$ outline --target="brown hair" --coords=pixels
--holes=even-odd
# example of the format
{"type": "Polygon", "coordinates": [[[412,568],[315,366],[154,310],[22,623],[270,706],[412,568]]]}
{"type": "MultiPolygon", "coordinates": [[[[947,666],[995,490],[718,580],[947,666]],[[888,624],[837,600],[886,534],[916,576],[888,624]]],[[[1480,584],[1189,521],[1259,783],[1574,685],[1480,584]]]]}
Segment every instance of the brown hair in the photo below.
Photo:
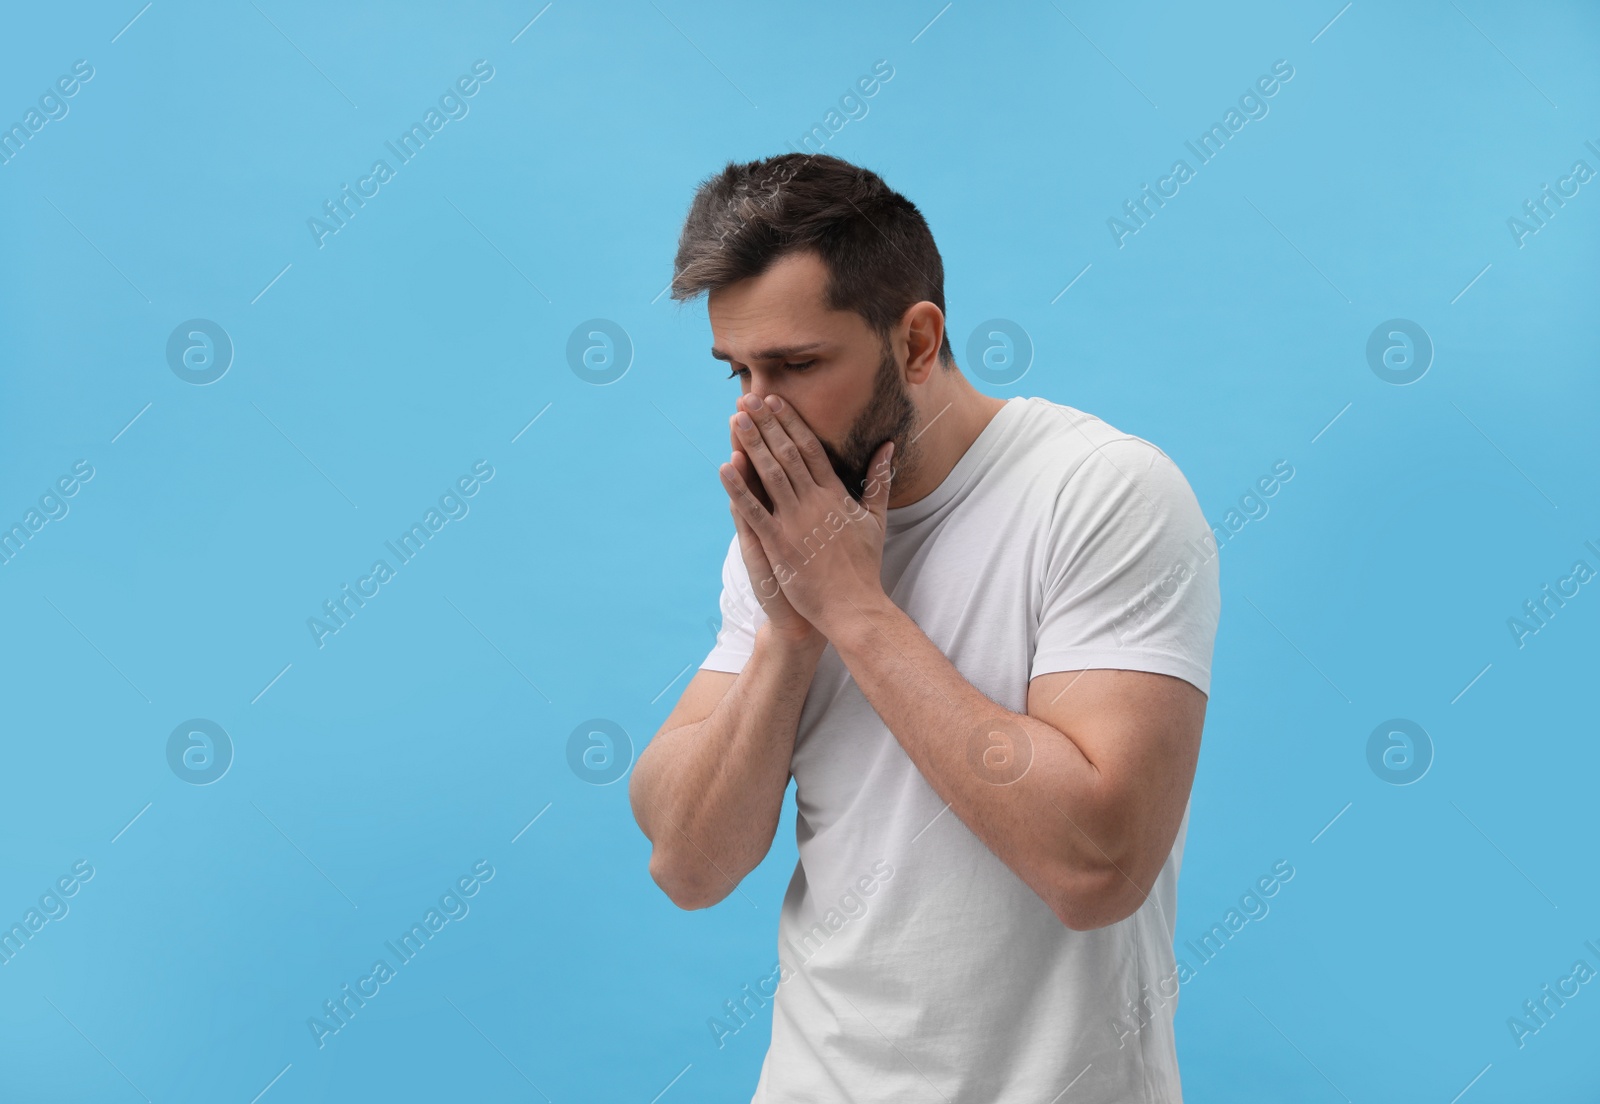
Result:
{"type": "MultiPolygon", "coordinates": [[[[854,310],[884,339],[912,304],[926,299],[945,311],[942,260],[929,229],[917,207],[870,171],[830,155],[787,153],[745,163],[732,162],[699,185],[687,214],[676,253],[670,297],[680,302],[764,272],[774,261],[791,252],[808,249],[818,253],[830,274],[824,297],[829,310],[854,310]]],[[[955,367],[947,331],[943,336],[939,356],[946,368],[955,367]]]]}

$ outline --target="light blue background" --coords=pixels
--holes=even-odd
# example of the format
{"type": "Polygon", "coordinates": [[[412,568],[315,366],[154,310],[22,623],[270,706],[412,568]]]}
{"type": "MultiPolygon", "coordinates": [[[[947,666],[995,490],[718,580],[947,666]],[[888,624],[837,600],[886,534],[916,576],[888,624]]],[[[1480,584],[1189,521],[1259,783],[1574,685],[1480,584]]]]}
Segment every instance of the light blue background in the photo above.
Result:
{"type": "Polygon", "coordinates": [[[715,909],[681,913],[652,885],[623,780],[595,787],[568,767],[569,734],[604,717],[643,747],[712,643],[729,517],[717,474],[736,385],[711,358],[703,302],[682,309],[661,294],[693,186],[724,163],[785,151],[882,58],[895,74],[824,149],[876,170],[925,212],[946,260],[949,331],[959,359],[980,321],[1009,318],[1032,337],[1032,368],[996,394],[1042,394],[1156,442],[1179,463],[1215,524],[1282,458],[1296,475],[1221,551],[1224,608],[1181,885],[1179,940],[1199,937],[1280,859],[1296,876],[1181,992],[1178,1048],[1189,1101],[1593,1101],[1600,1078],[1600,984],[1589,984],[1519,1049],[1506,1021],[1600,942],[1595,671],[1600,584],[1591,582],[1520,649],[1505,623],[1600,542],[1595,489],[1600,179],[1519,246],[1506,221],[1580,159],[1600,171],[1600,19],[1592,5],[1267,3],[1102,10],[1086,3],[817,5],[499,3],[475,6],[125,3],[7,8],[0,123],[16,122],[78,58],[96,74],[0,173],[0,520],[10,527],[81,458],[96,474],[0,573],[6,694],[0,817],[0,924],[15,924],[80,859],[96,874],[0,973],[0,1099],[33,1101],[748,1100],[768,1037],[770,1012],[718,1048],[706,1021],[774,966],[777,909],[795,859],[791,805],[768,860],[715,909]],[[480,859],[497,873],[428,947],[319,1050],[306,1023],[480,859]],[[305,624],[480,459],[495,478],[323,648],[305,624]],[[1146,227],[1119,247],[1105,224],[1281,58],[1295,75],[1146,227]],[[320,249],[306,223],[481,58],[495,76],[320,249]],[[231,369],[208,387],[182,382],[166,363],[168,335],[193,317],[217,321],[236,347],[231,369]],[[1392,317],[1422,325],[1436,347],[1429,372],[1406,387],[1382,382],[1366,362],[1368,334],[1392,317]],[[220,782],[188,785],[167,764],[168,733],[195,716],[226,728],[236,756],[220,782]],[[1367,767],[1368,734],[1397,716],[1424,726],[1435,758],[1421,781],[1395,787],[1367,767]],[[606,387],[580,380],[566,356],[573,329],[598,317],[623,327],[633,348],[627,373],[606,387]]]}

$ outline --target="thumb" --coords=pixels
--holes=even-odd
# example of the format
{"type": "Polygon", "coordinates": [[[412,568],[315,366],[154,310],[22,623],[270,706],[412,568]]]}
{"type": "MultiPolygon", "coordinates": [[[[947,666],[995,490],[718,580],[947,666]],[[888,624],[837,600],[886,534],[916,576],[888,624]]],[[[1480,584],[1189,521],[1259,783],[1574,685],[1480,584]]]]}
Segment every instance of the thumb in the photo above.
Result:
{"type": "Polygon", "coordinates": [[[890,496],[893,471],[891,461],[895,445],[892,440],[879,447],[869,468],[870,475],[861,501],[882,524],[886,521],[886,513],[890,496]]]}

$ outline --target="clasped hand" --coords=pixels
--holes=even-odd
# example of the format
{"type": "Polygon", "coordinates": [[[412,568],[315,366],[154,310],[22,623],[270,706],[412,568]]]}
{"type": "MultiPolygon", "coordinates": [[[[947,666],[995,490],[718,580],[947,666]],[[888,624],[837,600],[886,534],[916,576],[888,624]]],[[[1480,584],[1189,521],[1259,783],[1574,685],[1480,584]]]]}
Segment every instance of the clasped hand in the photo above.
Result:
{"type": "Polygon", "coordinates": [[[874,455],[868,481],[859,502],[850,495],[835,472],[819,440],[793,407],[771,394],[764,400],[745,394],[730,425],[734,451],[730,462],[719,466],[751,584],[776,633],[792,639],[810,639],[817,633],[831,638],[843,619],[856,617],[884,596],[881,575],[893,442],[885,442],[874,455]]]}

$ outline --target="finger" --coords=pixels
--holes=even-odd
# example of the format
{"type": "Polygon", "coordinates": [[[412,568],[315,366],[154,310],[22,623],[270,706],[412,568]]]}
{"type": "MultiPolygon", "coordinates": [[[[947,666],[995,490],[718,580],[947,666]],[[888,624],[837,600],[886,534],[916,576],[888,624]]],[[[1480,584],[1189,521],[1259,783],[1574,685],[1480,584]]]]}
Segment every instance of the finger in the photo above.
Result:
{"type": "Polygon", "coordinates": [[[732,505],[764,543],[775,538],[773,517],[754,495],[729,462],[719,466],[719,475],[732,505]]]}
{"type": "Polygon", "coordinates": [[[733,418],[734,431],[742,448],[756,469],[762,483],[777,509],[791,505],[797,501],[796,492],[782,465],[769,447],[767,442],[749,412],[741,409],[733,418]],[[749,421],[748,425],[739,424],[741,418],[749,421]]]}
{"type": "Polygon", "coordinates": [[[760,602],[775,596],[777,588],[773,570],[762,543],[736,506],[730,501],[730,511],[733,517],[752,588],[760,602]]]}
{"type": "Polygon", "coordinates": [[[729,436],[732,455],[730,460],[753,492],[767,509],[771,510],[771,502],[760,482],[759,477],[743,452],[732,418],[729,418],[729,436]]]}
{"type": "Polygon", "coordinates": [[[752,492],[768,511],[772,511],[772,503],[748,457],[742,450],[736,448],[733,452],[731,462],[740,476],[752,492]]]}
{"type": "Polygon", "coordinates": [[[811,478],[818,486],[827,487],[831,481],[837,482],[837,476],[819,439],[791,404],[784,402],[779,396],[771,395],[765,400],[778,422],[782,425],[797,449],[811,478]]]}
{"type": "Polygon", "coordinates": [[[755,565],[764,570],[771,570],[759,539],[751,528],[737,505],[730,500],[729,506],[743,554],[747,561],[747,567],[753,566],[748,561],[755,561],[755,565]]]}
{"type": "Polygon", "coordinates": [[[800,448],[783,421],[777,415],[778,406],[787,407],[777,395],[769,395],[758,409],[749,413],[768,448],[783,469],[792,486],[797,489],[819,482],[816,478],[800,448]]]}
{"type": "Polygon", "coordinates": [[[770,563],[788,563],[785,558],[772,556],[770,549],[781,552],[790,547],[774,514],[761,504],[733,470],[731,463],[725,463],[718,468],[732,505],[757,537],[770,563]]]}
{"type": "Polygon", "coordinates": [[[861,501],[880,523],[884,523],[891,493],[891,484],[893,472],[891,460],[895,445],[892,440],[879,447],[869,468],[870,474],[861,501]]]}

